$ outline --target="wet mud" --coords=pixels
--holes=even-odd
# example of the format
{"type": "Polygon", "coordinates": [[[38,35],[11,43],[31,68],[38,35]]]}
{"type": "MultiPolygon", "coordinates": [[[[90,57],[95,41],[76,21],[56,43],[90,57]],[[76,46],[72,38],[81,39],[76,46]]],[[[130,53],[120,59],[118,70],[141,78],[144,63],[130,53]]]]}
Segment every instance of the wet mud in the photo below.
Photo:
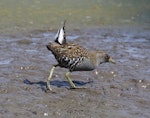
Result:
{"type": "Polygon", "coordinates": [[[55,118],[149,118],[150,114],[150,29],[143,28],[117,27],[108,27],[106,28],[100,28],[81,30],[76,29],[76,30],[67,31],[67,36],[68,40],[79,44],[90,50],[104,50],[116,60],[116,64],[101,64],[96,70],[88,72],[74,72],[71,74],[71,78],[77,86],[86,87],[86,89],[69,90],[69,85],[65,77],[66,69],[56,68],[53,78],[50,83],[53,90],[51,93],[45,93],[46,80],[49,75],[49,71],[53,64],[57,64],[52,54],[47,50],[45,45],[50,41],[52,41],[54,36],[57,31],[34,31],[24,34],[4,35],[0,37],[0,107],[0,118],[24,118],[31,117],[42,118],[46,117],[55,118]]]}

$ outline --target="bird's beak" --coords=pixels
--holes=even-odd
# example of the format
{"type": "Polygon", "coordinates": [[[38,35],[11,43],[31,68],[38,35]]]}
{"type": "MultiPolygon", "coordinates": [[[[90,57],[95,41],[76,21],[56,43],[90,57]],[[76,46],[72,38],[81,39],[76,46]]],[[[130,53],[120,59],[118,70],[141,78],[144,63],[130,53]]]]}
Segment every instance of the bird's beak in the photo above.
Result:
{"type": "Polygon", "coordinates": [[[115,60],[114,60],[111,58],[109,58],[109,62],[113,63],[114,65],[116,63],[115,60]]]}

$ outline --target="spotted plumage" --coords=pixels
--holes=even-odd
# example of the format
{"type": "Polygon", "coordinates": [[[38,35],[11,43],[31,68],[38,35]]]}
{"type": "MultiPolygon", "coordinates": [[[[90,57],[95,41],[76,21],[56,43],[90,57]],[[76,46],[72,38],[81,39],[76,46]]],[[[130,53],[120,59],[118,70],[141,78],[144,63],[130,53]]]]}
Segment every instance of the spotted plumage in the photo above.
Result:
{"type": "Polygon", "coordinates": [[[69,79],[69,72],[75,71],[89,71],[93,70],[99,66],[99,64],[106,62],[113,62],[114,64],[114,60],[111,59],[108,54],[107,54],[103,51],[90,51],[77,44],[73,43],[69,43],[66,41],[65,26],[65,22],[63,28],[61,28],[58,32],[55,37],[55,41],[53,42],[48,43],[47,48],[52,52],[56,59],[58,63],[59,64],[54,65],[50,72],[50,75],[47,81],[47,89],[50,90],[51,90],[49,82],[52,77],[53,72],[55,68],[56,67],[58,66],[69,69],[69,71],[67,74],[66,72],[66,77],[70,84],[72,88],[76,88],[76,87],[70,78],[69,79]]]}
{"type": "Polygon", "coordinates": [[[69,69],[71,71],[78,71],[78,70],[82,71],[82,68],[77,69],[77,67],[83,63],[85,61],[87,60],[85,59],[89,59],[89,54],[87,50],[80,46],[76,44],[70,43],[68,45],[68,43],[61,45],[58,44],[54,42],[50,43],[47,46],[47,47],[54,55],[59,64],[60,67],[64,67],[69,69]]]}

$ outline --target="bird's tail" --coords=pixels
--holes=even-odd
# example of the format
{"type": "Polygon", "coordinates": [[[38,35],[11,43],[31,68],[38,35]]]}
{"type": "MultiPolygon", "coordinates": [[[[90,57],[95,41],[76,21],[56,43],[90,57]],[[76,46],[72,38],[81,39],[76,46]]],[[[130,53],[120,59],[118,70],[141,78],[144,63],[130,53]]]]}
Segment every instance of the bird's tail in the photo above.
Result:
{"type": "Polygon", "coordinates": [[[55,42],[61,45],[64,44],[66,44],[66,37],[65,26],[66,20],[65,20],[62,28],[59,29],[55,37],[55,42]]]}

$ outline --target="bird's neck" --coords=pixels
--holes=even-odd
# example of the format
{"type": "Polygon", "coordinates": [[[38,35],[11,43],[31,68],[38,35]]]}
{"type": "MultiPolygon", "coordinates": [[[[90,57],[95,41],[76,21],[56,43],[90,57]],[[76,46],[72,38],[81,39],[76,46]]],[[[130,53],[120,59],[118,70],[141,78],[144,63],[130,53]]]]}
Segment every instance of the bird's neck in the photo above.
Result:
{"type": "Polygon", "coordinates": [[[95,65],[93,66],[98,67],[100,63],[99,57],[98,56],[96,52],[89,52],[90,57],[89,55],[92,65],[95,65]]]}

